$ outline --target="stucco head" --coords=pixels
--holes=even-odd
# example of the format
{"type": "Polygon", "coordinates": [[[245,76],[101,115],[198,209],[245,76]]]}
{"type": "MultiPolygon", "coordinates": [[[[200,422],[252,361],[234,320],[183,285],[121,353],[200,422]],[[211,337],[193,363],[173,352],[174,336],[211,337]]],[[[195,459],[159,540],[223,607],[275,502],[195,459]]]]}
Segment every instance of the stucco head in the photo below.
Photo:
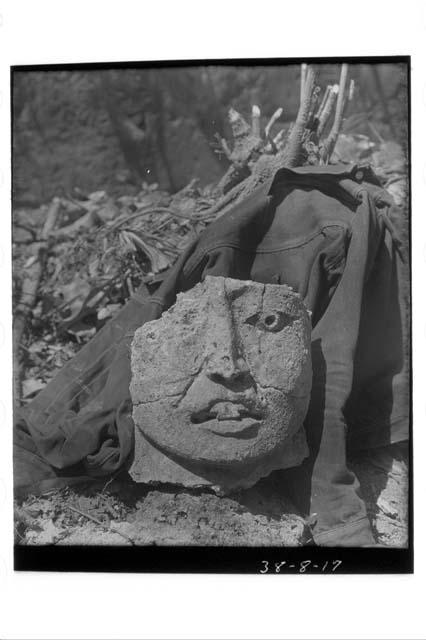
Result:
{"type": "Polygon", "coordinates": [[[186,293],[178,295],[176,303],[160,319],[147,323],[136,331],[132,347],[132,378],[131,389],[135,424],[147,440],[159,450],[184,464],[195,465],[198,471],[216,469],[244,475],[244,467],[251,470],[272,460],[276,469],[281,456],[285,467],[285,450],[302,426],[309,400],[311,380],[310,339],[310,320],[301,298],[285,285],[271,285],[210,276],[186,293]]]}

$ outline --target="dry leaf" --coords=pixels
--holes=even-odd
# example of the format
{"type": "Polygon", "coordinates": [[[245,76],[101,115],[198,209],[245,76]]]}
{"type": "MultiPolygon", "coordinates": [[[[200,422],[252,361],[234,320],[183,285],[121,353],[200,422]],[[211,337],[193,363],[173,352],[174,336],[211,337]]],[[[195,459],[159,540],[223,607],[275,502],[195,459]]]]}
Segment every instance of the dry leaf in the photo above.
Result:
{"type": "Polygon", "coordinates": [[[33,378],[28,379],[24,380],[22,385],[23,391],[23,397],[24,399],[28,398],[33,395],[34,395],[43,388],[45,387],[45,383],[39,379],[33,378]]]}

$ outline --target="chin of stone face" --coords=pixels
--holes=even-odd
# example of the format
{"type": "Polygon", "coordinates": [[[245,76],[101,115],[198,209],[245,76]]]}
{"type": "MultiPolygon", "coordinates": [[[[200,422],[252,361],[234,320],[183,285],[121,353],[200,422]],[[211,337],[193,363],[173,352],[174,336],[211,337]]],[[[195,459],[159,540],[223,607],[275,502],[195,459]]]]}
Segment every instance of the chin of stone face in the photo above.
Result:
{"type": "Polygon", "coordinates": [[[208,486],[220,492],[249,487],[273,471],[299,465],[308,454],[303,424],[309,402],[311,385],[310,317],[299,295],[284,285],[273,285],[209,276],[204,281],[177,297],[176,303],[158,319],[147,323],[136,331],[132,345],[131,367],[132,373],[131,391],[135,429],[135,451],[130,473],[136,481],[150,484],[162,482],[194,487],[208,486]]]}

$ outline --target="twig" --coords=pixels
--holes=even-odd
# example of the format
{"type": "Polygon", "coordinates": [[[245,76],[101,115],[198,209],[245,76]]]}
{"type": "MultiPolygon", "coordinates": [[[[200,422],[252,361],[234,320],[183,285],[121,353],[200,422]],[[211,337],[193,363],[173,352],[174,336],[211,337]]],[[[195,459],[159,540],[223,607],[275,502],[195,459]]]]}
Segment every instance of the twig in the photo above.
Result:
{"type": "Polygon", "coordinates": [[[115,221],[114,223],[109,226],[109,232],[123,225],[136,218],[152,214],[159,213],[164,213],[168,214],[172,217],[178,218],[191,221],[196,221],[199,219],[195,217],[183,214],[174,210],[164,207],[156,207],[152,208],[151,206],[147,209],[145,209],[115,221]]]}
{"type": "Polygon", "coordinates": [[[27,512],[25,508],[16,506],[14,506],[14,519],[15,523],[20,523],[24,524],[26,528],[33,528],[39,531],[42,530],[36,519],[27,512]]]}
{"type": "MultiPolygon", "coordinates": [[[[102,489],[99,495],[100,495],[103,497],[105,496],[103,495],[106,490],[107,487],[115,480],[118,473],[116,473],[110,477],[105,484],[102,489]]],[[[149,293],[147,287],[145,287],[145,288],[148,293],[147,292],[147,297],[149,297],[149,293]]]]}
{"type": "Polygon", "coordinates": [[[232,161],[232,153],[225,138],[221,137],[219,138],[221,146],[227,159],[230,161],[232,161]]]}
{"type": "Polygon", "coordinates": [[[325,91],[321,102],[315,117],[319,120],[329,96],[330,92],[332,88],[332,85],[328,85],[325,91]]]}
{"type": "Polygon", "coordinates": [[[304,81],[304,90],[296,121],[291,131],[285,150],[284,162],[285,166],[290,167],[299,166],[302,151],[302,143],[311,108],[311,101],[313,96],[315,79],[315,74],[312,68],[308,67],[304,81]]]}
{"type": "Polygon", "coordinates": [[[128,541],[134,546],[137,546],[134,540],[111,525],[111,524],[107,525],[100,520],[76,508],[66,504],[65,506],[69,509],[90,520],[94,522],[102,527],[106,530],[116,533],[128,541]]]}
{"type": "Polygon", "coordinates": [[[305,87],[307,72],[307,64],[302,62],[301,66],[300,85],[300,104],[301,102],[302,104],[305,93],[305,87]]]}
{"type": "Polygon", "coordinates": [[[285,129],[281,129],[278,133],[274,138],[273,141],[276,147],[279,148],[282,146],[281,143],[286,131],[285,129]]]}
{"type": "MultiPolygon", "coordinates": [[[[32,240],[29,242],[36,240],[37,236],[37,232],[34,228],[22,223],[15,223],[14,225],[15,229],[21,228],[28,232],[32,235],[32,240]]],[[[15,239],[14,242],[18,242],[15,239]]]]}
{"type": "Polygon", "coordinates": [[[345,94],[348,71],[348,64],[346,63],[342,65],[339,86],[339,90],[333,126],[323,146],[321,153],[321,160],[326,163],[331,156],[338,138],[342,123],[345,104],[345,94]]]}
{"type": "Polygon", "coordinates": [[[258,138],[260,138],[260,116],[261,114],[260,109],[257,105],[253,105],[252,108],[252,134],[258,138]]]}
{"type": "Polygon", "coordinates": [[[274,113],[267,124],[264,131],[265,137],[269,144],[264,148],[264,151],[267,152],[269,151],[269,147],[273,154],[277,154],[278,149],[275,138],[272,137],[271,133],[271,129],[275,122],[282,116],[283,110],[282,108],[278,108],[274,113]]]}
{"type": "Polygon", "coordinates": [[[19,532],[17,526],[18,525],[14,525],[14,530],[16,534],[20,539],[20,540],[24,541],[25,539],[19,532]]]}
{"type": "Polygon", "coordinates": [[[38,242],[37,238],[33,237],[30,239],[24,239],[16,240],[18,239],[13,239],[13,244],[20,245],[28,245],[33,244],[38,242]]]}
{"type": "Polygon", "coordinates": [[[223,152],[226,158],[231,162],[232,162],[232,154],[227,142],[225,138],[221,137],[219,133],[215,133],[214,137],[217,141],[217,142],[221,149],[216,148],[214,152],[219,154],[223,152]]]}
{"type": "Polygon", "coordinates": [[[366,121],[367,125],[372,133],[377,139],[380,144],[383,144],[385,140],[373,124],[370,119],[366,119],[366,121]]]}
{"type": "Polygon", "coordinates": [[[132,285],[130,276],[126,278],[126,283],[130,298],[132,295],[133,297],[134,291],[133,287],[132,285]]]}
{"type": "Polygon", "coordinates": [[[267,124],[265,128],[265,136],[269,141],[271,140],[270,136],[270,132],[272,127],[278,119],[282,116],[283,112],[283,108],[279,107],[274,113],[267,124]]]}
{"type": "Polygon", "coordinates": [[[339,85],[330,86],[323,108],[320,111],[318,116],[319,124],[318,122],[317,135],[319,141],[324,131],[333,109],[339,90],[339,85]]]}
{"type": "Polygon", "coordinates": [[[54,236],[57,241],[64,240],[68,240],[73,233],[82,229],[89,229],[96,224],[98,224],[102,221],[95,211],[91,210],[88,211],[74,222],[70,224],[53,231],[51,231],[51,235],[54,236]]]}
{"type": "Polygon", "coordinates": [[[307,127],[310,131],[314,131],[316,127],[317,123],[315,116],[315,110],[317,105],[320,92],[320,87],[316,86],[313,92],[311,102],[311,107],[310,112],[308,118],[307,127]]]}

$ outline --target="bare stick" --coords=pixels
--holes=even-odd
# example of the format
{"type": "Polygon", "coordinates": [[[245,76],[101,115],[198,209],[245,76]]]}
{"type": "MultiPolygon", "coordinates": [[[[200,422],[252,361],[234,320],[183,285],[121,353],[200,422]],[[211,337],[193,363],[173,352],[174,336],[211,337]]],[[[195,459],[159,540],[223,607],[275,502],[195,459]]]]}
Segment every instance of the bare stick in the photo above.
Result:
{"type": "Polygon", "coordinates": [[[137,546],[134,540],[111,525],[107,525],[100,520],[76,508],[66,504],[65,506],[72,511],[77,513],[82,516],[94,522],[102,527],[106,530],[116,533],[128,541],[134,546],[137,546]]]}
{"type": "Polygon", "coordinates": [[[247,180],[243,180],[230,189],[225,195],[221,198],[210,208],[204,213],[203,219],[207,219],[212,216],[216,214],[223,209],[237,198],[241,194],[244,189],[247,180]]]}
{"type": "Polygon", "coordinates": [[[343,119],[343,115],[345,104],[345,93],[348,71],[348,64],[344,63],[342,66],[340,78],[339,89],[334,121],[332,128],[329,135],[326,140],[322,149],[321,156],[322,161],[326,162],[331,157],[340,131],[343,119]]]}
{"type": "Polygon", "coordinates": [[[320,91],[321,90],[319,86],[316,86],[312,94],[310,112],[308,117],[307,128],[311,131],[315,130],[316,125],[315,114],[315,110],[318,102],[320,91]]]}
{"type": "Polygon", "coordinates": [[[319,116],[319,122],[317,130],[317,136],[319,140],[323,132],[331,115],[339,91],[339,87],[337,84],[331,87],[328,93],[327,98],[319,116]]]}
{"type": "Polygon", "coordinates": [[[300,102],[302,103],[305,92],[305,87],[307,71],[307,64],[302,62],[301,66],[300,85],[300,102]]]}
{"type": "Polygon", "coordinates": [[[260,116],[261,114],[260,109],[257,105],[253,105],[252,108],[252,134],[257,137],[260,138],[260,116]]]}
{"type": "Polygon", "coordinates": [[[275,123],[281,117],[283,113],[283,110],[280,106],[274,113],[267,124],[265,128],[265,135],[266,139],[270,140],[270,132],[272,127],[275,123]]]}
{"type": "Polygon", "coordinates": [[[282,144],[282,141],[286,132],[286,130],[282,128],[274,138],[273,141],[275,145],[278,149],[281,148],[282,144]]]}
{"type": "Polygon", "coordinates": [[[351,78],[349,88],[348,99],[349,103],[353,99],[355,90],[355,82],[353,78],[352,80],[351,78]]]}
{"type": "Polygon", "coordinates": [[[153,215],[157,213],[164,213],[170,216],[182,219],[191,221],[198,220],[198,217],[186,215],[167,207],[153,207],[149,204],[147,207],[140,210],[140,211],[123,218],[121,218],[113,222],[110,226],[108,224],[108,230],[111,231],[120,227],[128,223],[132,220],[141,217],[149,215],[153,215]]]}
{"type": "MultiPolygon", "coordinates": [[[[220,136],[217,132],[214,137],[215,137],[219,144],[224,154],[229,161],[232,162],[231,151],[227,142],[226,139],[220,136]]],[[[216,153],[220,153],[220,151],[216,149],[216,153]]]]}
{"type": "Polygon", "coordinates": [[[332,85],[328,85],[325,91],[321,102],[315,117],[319,120],[319,119],[327,101],[331,90],[332,89],[332,85]]]}
{"type": "Polygon", "coordinates": [[[19,404],[21,396],[21,366],[20,355],[22,338],[25,332],[28,316],[36,301],[39,284],[42,276],[45,260],[47,240],[53,229],[56,223],[60,209],[61,203],[59,198],[54,198],[50,207],[38,242],[33,244],[35,251],[35,261],[31,268],[31,272],[24,278],[19,302],[14,311],[13,336],[13,379],[14,403],[19,404]]]}
{"type": "Polygon", "coordinates": [[[304,85],[304,92],[299,109],[295,124],[292,128],[285,150],[284,164],[289,167],[293,167],[299,164],[302,152],[302,142],[309,116],[311,106],[311,102],[314,90],[315,80],[315,74],[312,68],[308,67],[305,78],[304,85]]]}
{"type": "Polygon", "coordinates": [[[370,120],[366,119],[366,121],[367,125],[372,133],[377,139],[380,144],[383,144],[385,140],[384,139],[376,128],[370,120]]]}
{"type": "Polygon", "coordinates": [[[232,161],[232,156],[231,151],[225,138],[221,137],[220,139],[220,143],[225,155],[229,161],[232,161]]]}

